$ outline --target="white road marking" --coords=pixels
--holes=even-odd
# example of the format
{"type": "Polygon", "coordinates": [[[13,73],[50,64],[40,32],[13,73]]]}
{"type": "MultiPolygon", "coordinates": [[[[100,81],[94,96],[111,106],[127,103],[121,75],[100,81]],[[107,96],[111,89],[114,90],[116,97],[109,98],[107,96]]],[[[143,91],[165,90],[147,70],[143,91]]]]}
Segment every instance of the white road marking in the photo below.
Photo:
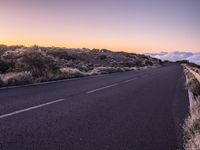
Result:
{"type": "Polygon", "coordinates": [[[86,92],[88,94],[92,93],[105,89],[115,86],[119,85],[116,83],[108,86],[107,86],[96,89],[86,92]]]}
{"type": "Polygon", "coordinates": [[[134,78],[132,79],[130,79],[123,82],[126,83],[136,80],[138,78],[134,78]]]}
{"type": "Polygon", "coordinates": [[[19,110],[9,113],[1,115],[0,114],[0,119],[4,118],[18,114],[29,111],[39,108],[49,105],[60,102],[66,100],[64,99],[59,99],[54,101],[53,101],[42,104],[27,108],[19,110]]]}

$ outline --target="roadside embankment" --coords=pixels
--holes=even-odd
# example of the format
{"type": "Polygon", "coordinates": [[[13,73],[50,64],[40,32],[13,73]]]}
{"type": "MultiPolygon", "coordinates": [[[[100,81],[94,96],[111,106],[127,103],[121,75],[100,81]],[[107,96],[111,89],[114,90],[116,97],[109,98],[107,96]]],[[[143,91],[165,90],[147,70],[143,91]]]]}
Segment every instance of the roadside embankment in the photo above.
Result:
{"type": "Polygon", "coordinates": [[[190,103],[190,113],[188,117],[186,118],[184,126],[183,125],[184,131],[184,146],[185,150],[200,150],[200,69],[186,65],[183,65],[185,74],[187,79],[186,86],[187,90],[188,88],[190,103]]]}
{"type": "Polygon", "coordinates": [[[119,72],[149,68],[159,66],[163,63],[161,60],[147,56],[139,54],[130,53],[122,52],[114,52],[104,49],[75,49],[52,47],[44,47],[34,46],[30,47],[20,46],[10,46],[0,45],[0,87],[21,85],[58,80],[80,77],[110,73],[119,72]]]}

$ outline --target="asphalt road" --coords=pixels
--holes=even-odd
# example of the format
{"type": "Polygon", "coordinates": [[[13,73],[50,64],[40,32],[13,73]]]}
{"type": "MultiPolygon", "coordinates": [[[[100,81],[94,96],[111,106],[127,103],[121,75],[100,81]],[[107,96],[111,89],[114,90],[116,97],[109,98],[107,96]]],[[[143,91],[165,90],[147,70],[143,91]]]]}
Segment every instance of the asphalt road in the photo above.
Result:
{"type": "Polygon", "coordinates": [[[5,89],[0,89],[0,150],[171,150],[182,149],[182,126],[184,118],[187,115],[189,102],[187,92],[184,88],[185,78],[180,65],[171,65],[166,67],[137,71],[133,71],[122,73],[117,73],[77,79],[60,81],[51,83],[21,87],[5,89]]]}

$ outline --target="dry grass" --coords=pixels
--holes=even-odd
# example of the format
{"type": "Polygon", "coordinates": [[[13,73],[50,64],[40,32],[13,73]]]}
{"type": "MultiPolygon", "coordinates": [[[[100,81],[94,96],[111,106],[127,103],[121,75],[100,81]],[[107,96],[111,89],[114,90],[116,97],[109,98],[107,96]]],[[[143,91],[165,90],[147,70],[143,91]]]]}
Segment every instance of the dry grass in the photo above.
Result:
{"type": "Polygon", "coordinates": [[[66,68],[62,68],[60,69],[61,73],[60,75],[61,77],[59,78],[67,78],[82,77],[87,75],[87,74],[75,68],[64,67],[66,68]]]}
{"type": "Polygon", "coordinates": [[[19,85],[24,84],[28,84],[33,82],[33,78],[30,72],[11,72],[13,73],[0,74],[0,85],[5,86],[19,85]]]}
{"type": "Polygon", "coordinates": [[[97,67],[95,68],[87,73],[89,74],[87,75],[92,75],[105,74],[119,72],[129,71],[134,69],[135,68],[121,67],[97,67]]]}
{"type": "Polygon", "coordinates": [[[185,120],[184,131],[184,135],[185,145],[184,143],[185,150],[200,150],[200,97],[198,97],[197,101],[196,101],[193,103],[189,117],[185,120]]]}
{"type": "Polygon", "coordinates": [[[61,73],[61,77],[67,78],[76,77],[88,76],[93,75],[105,74],[117,72],[122,72],[131,70],[130,68],[126,67],[122,68],[118,67],[97,67],[90,71],[86,72],[80,71],[80,70],[76,68],[72,68],[67,67],[63,68],[60,69],[61,73]]]}
{"type": "Polygon", "coordinates": [[[186,83],[186,88],[192,92],[194,94],[196,101],[194,101],[190,107],[190,113],[188,117],[186,118],[184,126],[183,125],[184,131],[184,146],[185,150],[200,150],[200,84],[196,78],[195,78],[193,74],[192,74],[186,69],[184,70],[186,75],[190,80],[186,83]]]}

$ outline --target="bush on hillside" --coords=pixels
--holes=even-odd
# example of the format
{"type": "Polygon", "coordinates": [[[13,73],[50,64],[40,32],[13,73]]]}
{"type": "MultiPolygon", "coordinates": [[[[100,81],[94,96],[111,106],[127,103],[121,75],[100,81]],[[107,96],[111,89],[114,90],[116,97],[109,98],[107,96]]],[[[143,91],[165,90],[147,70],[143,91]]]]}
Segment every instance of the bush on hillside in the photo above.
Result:
{"type": "Polygon", "coordinates": [[[12,68],[13,65],[10,64],[5,61],[4,62],[1,58],[0,61],[0,73],[4,73],[8,71],[8,70],[12,68]]]}
{"type": "Polygon", "coordinates": [[[82,72],[79,70],[75,68],[71,68],[65,67],[66,68],[62,68],[60,69],[61,73],[61,78],[71,78],[78,77],[82,77],[86,75],[86,73],[82,72]]]}
{"type": "Polygon", "coordinates": [[[88,73],[90,75],[92,75],[105,74],[119,72],[127,71],[130,69],[126,67],[122,68],[123,67],[97,67],[95,68],[88,73]]]}
{"type": "Polygon", "coordinates": [[[70,60],[74,60],[78,59],[74,56],[69,54],[66,50],[62,49],[53,49],[55,50],[51,50],[47,51],[47,54],[52,56],[55,57],[60,58],[58,59],[70,60]]]}
{"type": "Polygon", "coordinates": [[[1,57],[1,62],[2,66],[4,66],[2,70],[3,70],[2,73],[9,72],[14,72],[19,71],[17,70],[21,68],[17,68],[17,65],[21,57],[23,57],[24,54],[27,49],[23,48],[19,48],[14,50],[9,50],[5,51],[1,57]]]}
{"type": "Polygon", "coordinates": [[[103,60],[107,59],[107,56],[105,55],[100,55],[99,54],[98,59],[103,60]]]}
{"type": "Polygon", "coordinates": [[[146,60],[145,63],[145,65],[150,66],[154,65],[153,64],[153,62],[149,60],[146,60]]]}
{"type": "Polygon", "coordinates": [[[0,76],[0,86],[1,88],[4,84],[3,80],[2,80],[0,76]]]}
{"type": "Polygon", "coordinates": [[[34,48],[30,49],[24,53],[23,57],[20,60],[17,65],[20,68],[27,71],[30,71],[33,76],[37,78],[40,77],[46,77],[47,79],[50,78],[59,71],[59,67],[56,64],[56,63],[53,58],[50,57],[46,55],[46,54],[36,47],[32,47],[34,48]]]}
{"type": "Polygon", "coordinates": [[[1,75],[1,80],[0,82],[2,82],[2,87],[3,85],[8,86],[17,85],[28,84],[33,82],[33,78],[30,72],[12,72],[14,73],[9,73],[1,75]]]}
{"type": "Polygon", "coordinates": [[[133,66],[138,67],[143,67],[144,65],[142,61],[140,60],[136,60],[133,62],[133,66]]]}

